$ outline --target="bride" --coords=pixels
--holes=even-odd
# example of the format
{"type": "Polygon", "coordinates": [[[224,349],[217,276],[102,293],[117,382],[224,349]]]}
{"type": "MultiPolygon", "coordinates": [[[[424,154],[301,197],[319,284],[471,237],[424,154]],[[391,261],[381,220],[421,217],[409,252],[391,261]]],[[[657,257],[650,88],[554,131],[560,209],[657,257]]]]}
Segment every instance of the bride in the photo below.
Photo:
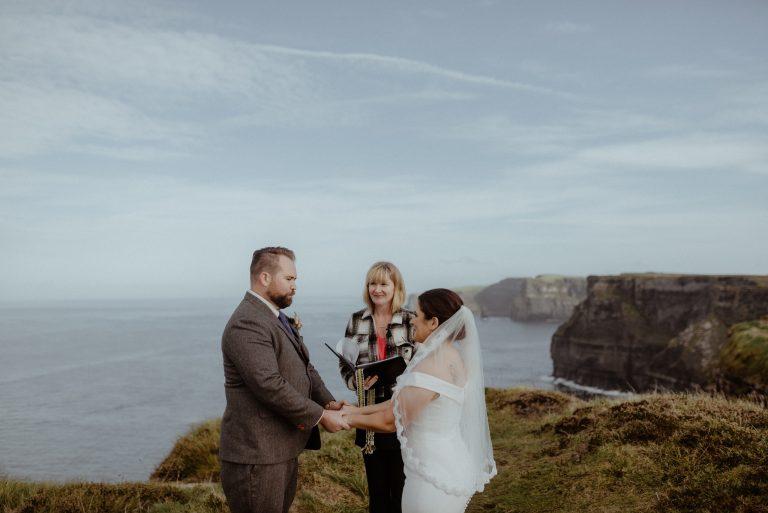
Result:
{"type": "Polygon", "coordinates": [[[434,289],[419,295],[416,311],[414,341],[420,343],[405,372],[399,377],[391,400],[362,408],[351,406],[344,406],[343,415],[350,426],[382,432],[396,432],[401,445],[406,477],[402,500],[402,513],[421,513],[437,511],[441,513],[463,513],[473,494],[482,490],[496,473],[488,425],[479,340],[472,312],[462,302],[457,294],[447,289],[434,289]]]}

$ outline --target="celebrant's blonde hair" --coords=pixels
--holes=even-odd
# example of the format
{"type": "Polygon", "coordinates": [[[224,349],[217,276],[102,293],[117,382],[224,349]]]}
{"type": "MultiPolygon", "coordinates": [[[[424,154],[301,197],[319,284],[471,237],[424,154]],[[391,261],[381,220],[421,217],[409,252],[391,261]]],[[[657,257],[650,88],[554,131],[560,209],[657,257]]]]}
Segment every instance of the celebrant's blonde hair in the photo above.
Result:
{"type": "Polygon", "coordinates": [[[381,261],[373,264],[366,275],[363,293],[363,299],[372,312],[374,311],[374,304],[371,298],[368,290],[368,286],[373,283],[383,282],[387,277],[393,282],[394,288],[394,293],[391,305],[391,310],[393,314],[402,308],[406,300],[406,292],[403,278],[399,270],[392,262],[381,261]]]}

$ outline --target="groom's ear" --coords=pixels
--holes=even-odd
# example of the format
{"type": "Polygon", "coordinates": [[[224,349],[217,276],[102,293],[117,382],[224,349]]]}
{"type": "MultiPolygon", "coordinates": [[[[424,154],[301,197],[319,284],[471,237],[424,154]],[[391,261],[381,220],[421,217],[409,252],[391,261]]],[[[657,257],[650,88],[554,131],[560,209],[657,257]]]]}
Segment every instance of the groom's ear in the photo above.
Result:
{"type": "Polygon", "coordinates": [[[266,287],[268,287],[270,284],[272,280],[272,276],[270,273],[266,272],[261,272],[259,275],[259,280],[262,285],[266,287]]]}
{"type": "Polygon", "coordinates": [[[272,276],[267,272],[261,272],[256,275],[252,275],[252,282],[256,285],[264,287],[268,287],[272,280],[272,276]]]}

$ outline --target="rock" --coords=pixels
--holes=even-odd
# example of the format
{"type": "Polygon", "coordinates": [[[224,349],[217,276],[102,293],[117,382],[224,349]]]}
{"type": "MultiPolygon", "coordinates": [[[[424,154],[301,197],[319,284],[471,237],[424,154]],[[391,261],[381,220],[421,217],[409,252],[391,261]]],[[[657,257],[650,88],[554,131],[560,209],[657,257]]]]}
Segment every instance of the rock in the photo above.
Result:
{"type": "Polygon", "coordinates": [[[717,388],[717,381],[723,379],[721,356],[729,340],[729,329],[737,323],[758,319],[768,314],[768,276],[720,276],[630,274],[617,276],[589,276],[587,297],[553,336],[551,348],[555,377],[568,379],[583,385],[640,392],[657,389],[680,390],[717,388]]]}
{"type": "Polygon", "coordinates": [[[586,279],[578,277],[570,277],[551,275],[541,275],[534,278],[508,278],[488,287],[477,293],[476,298],[481,316],[509,317],[520,322],[552,322],[565,320],[570,316],[575,306],[586,297],[586,279]]]}
{"type": "Polygon", "coordinates": [[[481,315],[491,317],[510,317],[512,312],[512,303],[513,299],[519,297],[523,294],[526,278],[508,278],[487,287],[477,294],[476,298],[481,310],[481,315]]]}

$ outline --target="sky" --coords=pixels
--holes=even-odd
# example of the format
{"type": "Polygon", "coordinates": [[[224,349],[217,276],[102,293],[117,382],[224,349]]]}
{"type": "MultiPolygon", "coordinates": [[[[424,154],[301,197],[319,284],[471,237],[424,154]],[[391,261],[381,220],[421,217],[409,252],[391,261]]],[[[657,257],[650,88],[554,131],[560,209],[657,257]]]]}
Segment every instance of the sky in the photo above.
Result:
{"type": "Polygon", "coordinates": [[[239,296],[247,286],[251,251],[267,245],[285,245],[297,253],[299,295],[357,295],[368,267],[377,260],[391,260],[401,268],[409,290],[492,283],[506,277],[549,273],[580,275],[637,272],[767,274],[768,265],[768,1],[514,1],[332,2],[68,1],[0,0],[0,301],[239,296]]]}

